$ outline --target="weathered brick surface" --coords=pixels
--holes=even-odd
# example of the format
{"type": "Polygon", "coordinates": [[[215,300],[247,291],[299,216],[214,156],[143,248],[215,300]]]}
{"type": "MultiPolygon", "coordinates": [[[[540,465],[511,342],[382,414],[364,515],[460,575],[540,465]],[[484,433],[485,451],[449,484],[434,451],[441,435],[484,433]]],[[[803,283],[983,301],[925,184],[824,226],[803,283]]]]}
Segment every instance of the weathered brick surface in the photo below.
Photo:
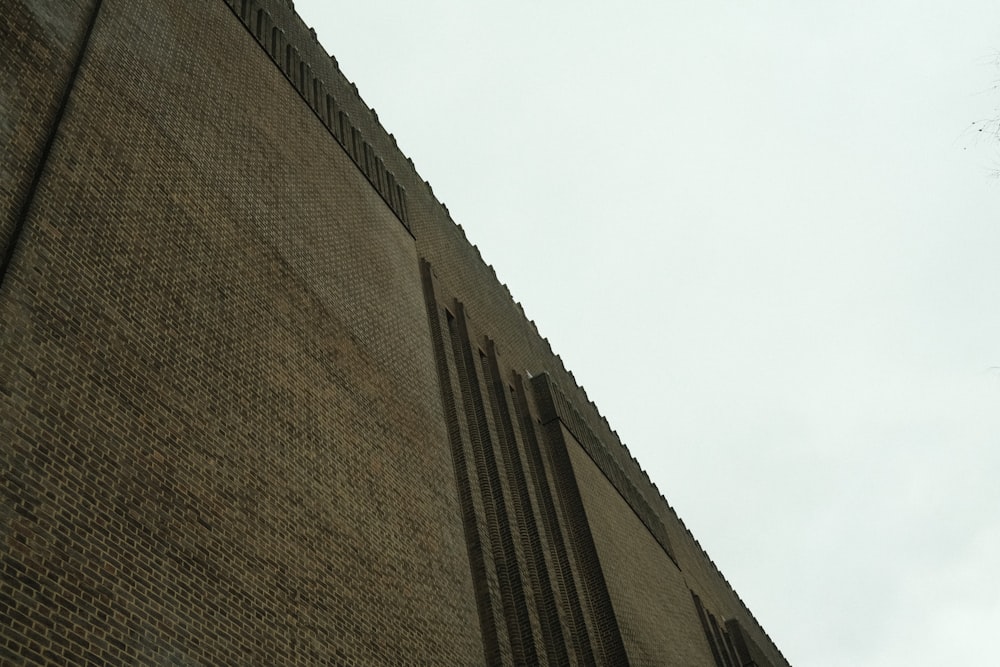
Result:
{"type": "Polygon", "coordinates": [[[412,237],[254,44],[223,2],[171,3],[105,0],[83,70],[0,297],[5,352],[0,357],[3,421],[3,656],[11,662],[233,664],[472,664],[482,656],[467,562],[412,237]]]}
{"type": "Polygon", "coordinates": [[[315,37],[285,0],[0,0],[5,21],[0,27],[0,249],[15,248],[0,282],[0,662],[31,664],[623,664],[713,664],[691,594],[774,666],[786,662],[569,374],[315,37]],[[85,25],[100,7],[89,41],[85,25]]]}

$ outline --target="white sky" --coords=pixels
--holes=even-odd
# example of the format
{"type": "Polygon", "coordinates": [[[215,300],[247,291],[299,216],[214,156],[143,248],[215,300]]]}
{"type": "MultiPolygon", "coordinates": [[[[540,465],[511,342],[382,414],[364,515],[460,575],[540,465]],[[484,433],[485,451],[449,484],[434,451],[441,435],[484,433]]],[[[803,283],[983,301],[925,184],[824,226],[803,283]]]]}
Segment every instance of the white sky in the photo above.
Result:
{"type": "Polygon", "coordinates": [[[969,128],[999,107],[1000,2],[801,2],[787,0],[733,1],[505,2],[296,0],[297,9],[464,228],[794,665],[830,667],[997,664],[995,638],[1000,622],[1000,369],[1000,179],[1000,146],[969,128]]]}

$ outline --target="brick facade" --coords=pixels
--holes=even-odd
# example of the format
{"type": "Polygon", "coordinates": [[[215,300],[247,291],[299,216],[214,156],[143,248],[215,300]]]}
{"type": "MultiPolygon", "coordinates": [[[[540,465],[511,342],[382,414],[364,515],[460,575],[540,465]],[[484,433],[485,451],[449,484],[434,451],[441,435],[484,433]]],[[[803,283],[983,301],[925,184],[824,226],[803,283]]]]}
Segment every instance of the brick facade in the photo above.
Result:
{"type": "Polygon", "coordinates": [[[286,0],[0,0],[0,252],[0,664],[402,665],[543,664],[783,665],[787,663],[427,185],[286,0]]]}

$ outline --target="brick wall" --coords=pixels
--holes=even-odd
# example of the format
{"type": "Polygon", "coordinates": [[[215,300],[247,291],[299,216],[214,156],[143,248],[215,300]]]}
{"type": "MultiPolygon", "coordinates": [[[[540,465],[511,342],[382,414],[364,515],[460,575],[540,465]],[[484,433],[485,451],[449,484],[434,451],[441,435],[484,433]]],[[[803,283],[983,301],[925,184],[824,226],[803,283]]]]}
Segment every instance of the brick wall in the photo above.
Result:
{"type": "Polygon", "coordinates": [[[616,615],[619,620],[631,665],[712,665],[708,645],[698,621],[684,574],[668,556],[572,435],[568,437],[568,450],[574,473],[579,482],[585,508],[604,570],[616,615]]]}
{"type": "Polygon", "coordinates": [[[4,156],[0,163],[0,257],[5,265],[12,238],[18,226],[63,97],[79,56],[93,0],[67,1],[60,4],[4,2],[4,19],[0,26],[0,155],[4,156]]]}
{"type": "Polygon", "coordinates": [[[482,659],[481,644],[445,435],[413,239],[390,208],[310,112],[223,2],[172,3],[105,0],[83,67],[0,295],[4,351],[0,358],[2,401],[4,569],[0,657],[9,662],[235,664],[472,664],[482,659]]]}
{"type": "Polygon", "coordinates": [[[89,1],[2,0],[0,130],[0,240],[6,263],[0,271],[0,514],[3,580],[0,584],[0,660],[12,663],[343,664],[717,664],[694,600],[764,665],[786,662],[551,349],[329,55],[286,0],[89,1]]]}

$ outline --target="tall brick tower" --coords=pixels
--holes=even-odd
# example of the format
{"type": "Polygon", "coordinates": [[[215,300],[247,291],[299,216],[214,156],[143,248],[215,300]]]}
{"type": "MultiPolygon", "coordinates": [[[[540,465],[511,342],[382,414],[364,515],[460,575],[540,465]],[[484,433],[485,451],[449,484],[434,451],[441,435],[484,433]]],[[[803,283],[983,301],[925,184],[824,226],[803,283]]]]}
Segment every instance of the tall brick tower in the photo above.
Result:
{"type": "Polygon", "coordinates": [[[643,665],[779,667],[783,657],[487,265],[287,0],[0,0],[0,492],[0,664],[338,665],[643,665]]]}

